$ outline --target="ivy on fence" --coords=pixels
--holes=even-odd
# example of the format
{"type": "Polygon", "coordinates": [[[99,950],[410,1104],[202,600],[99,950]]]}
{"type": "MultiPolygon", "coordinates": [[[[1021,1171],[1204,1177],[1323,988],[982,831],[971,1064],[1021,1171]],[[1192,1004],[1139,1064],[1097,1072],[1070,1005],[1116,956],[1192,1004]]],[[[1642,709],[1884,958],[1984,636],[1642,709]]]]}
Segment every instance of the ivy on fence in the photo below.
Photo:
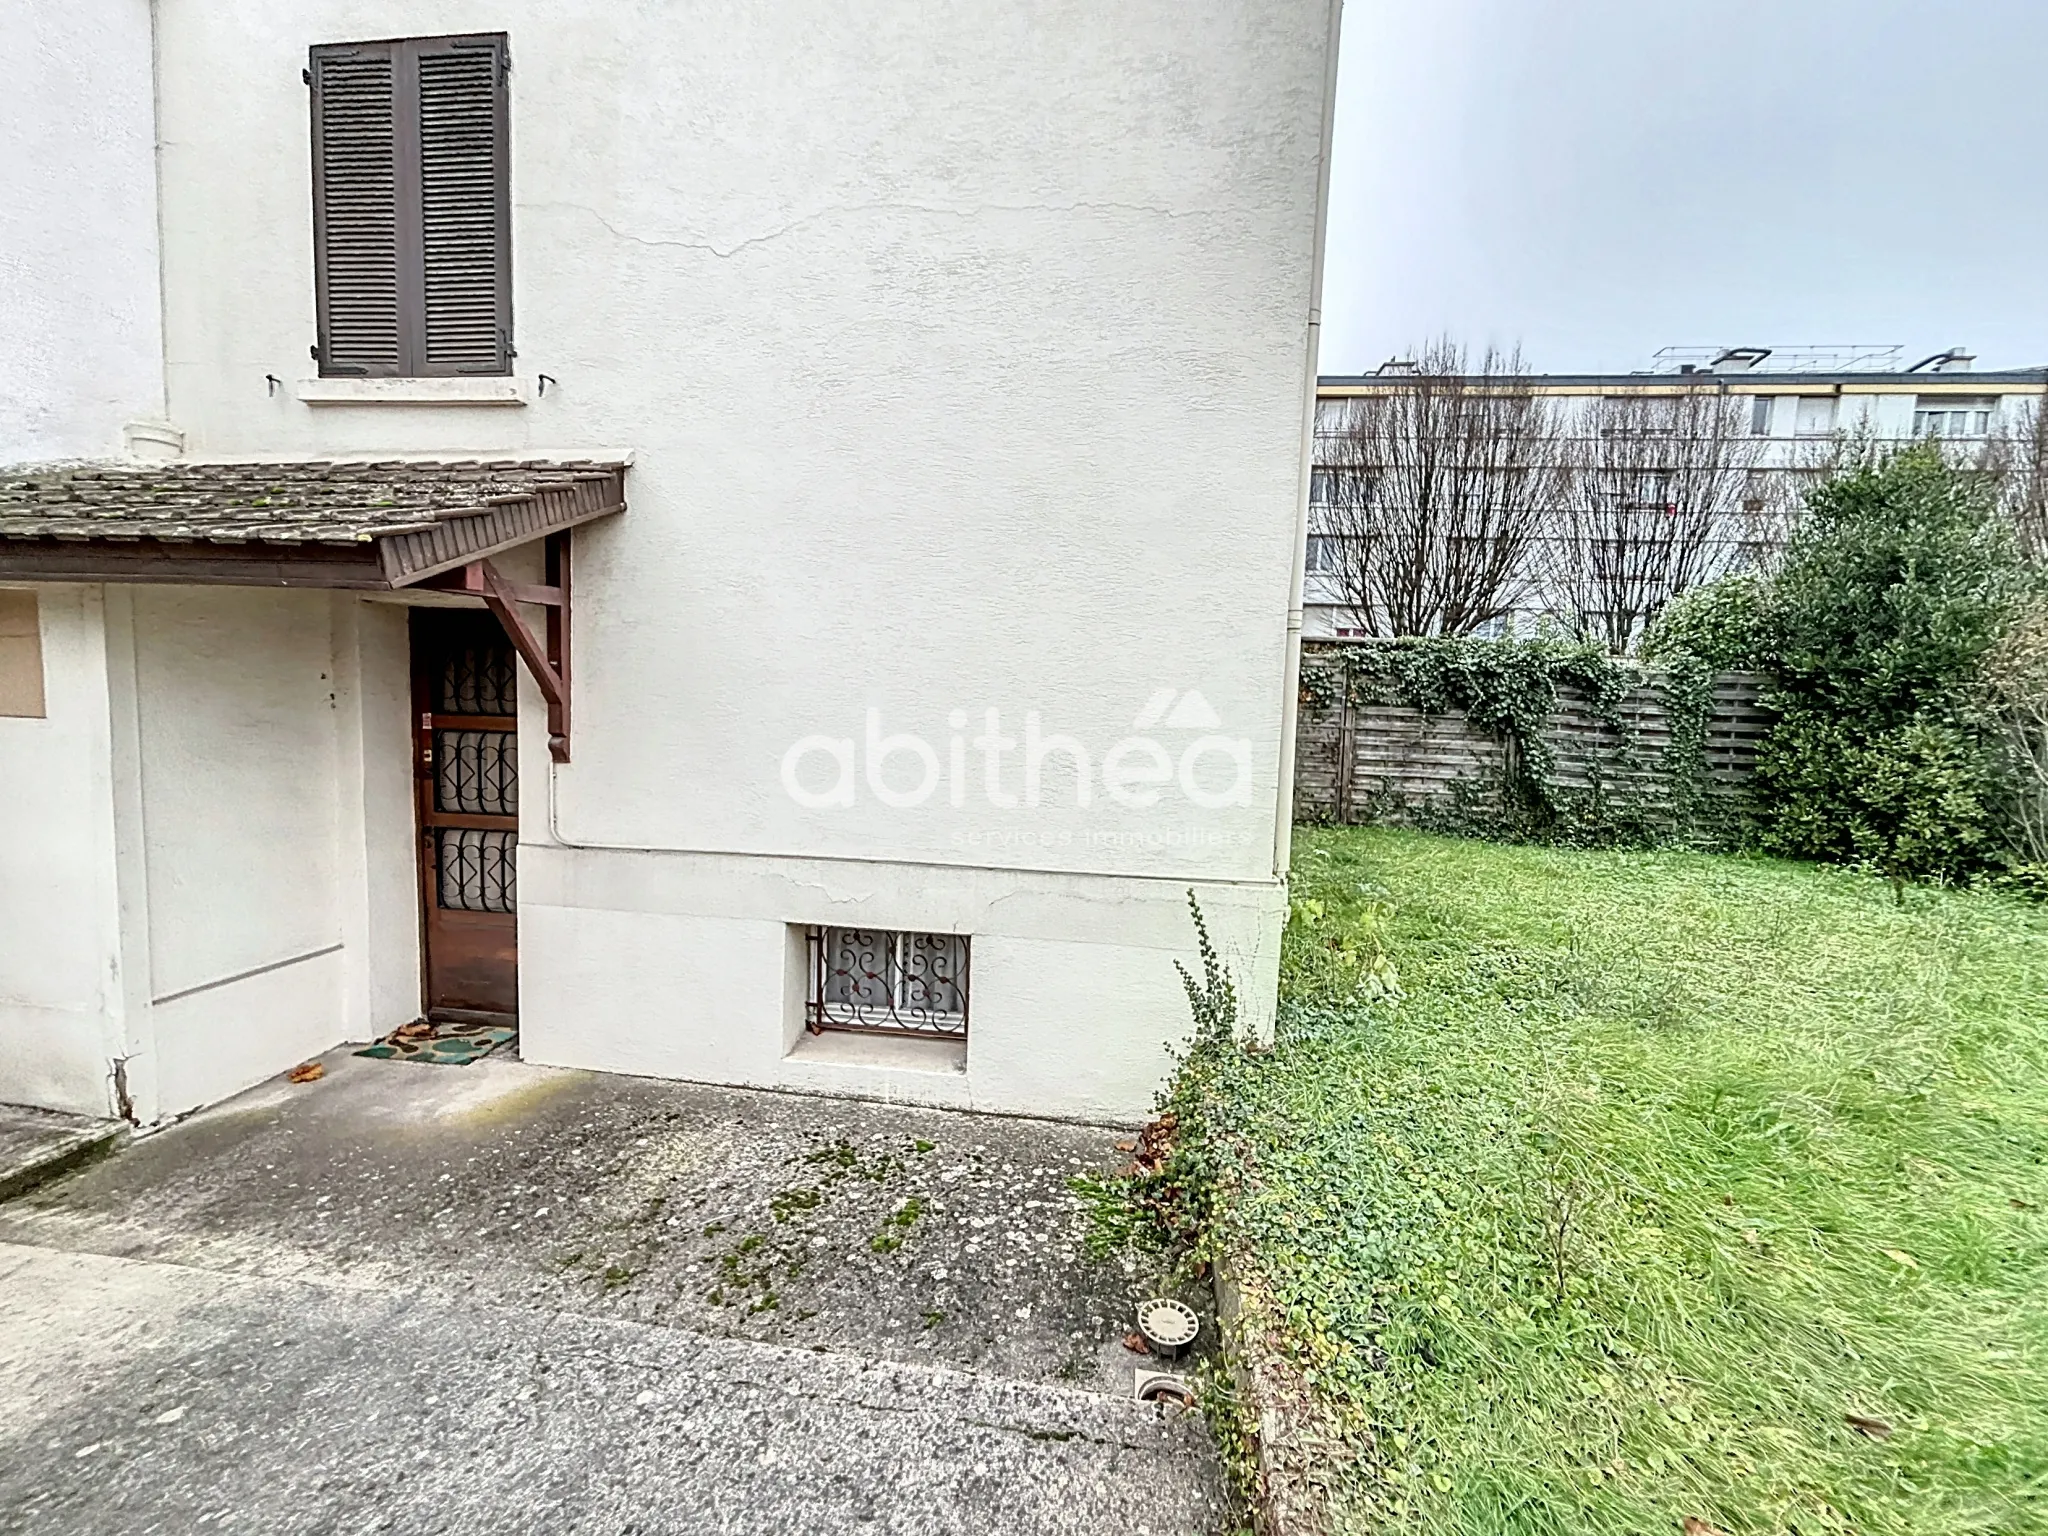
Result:
{"type": "Polygon", "coordinates": [[[1595,645],[1548,639],[1525,641],[1443,637],[1398,639],[1311,648],[1303,660],[1301,706],[1314,716],[1384,704],[1408,707],[1432,718],[1455,715],[1502,746],[1499,769],[1475,779],[1452,781],[1446,800],[1409,804],[1385,789],[1367,806],[1365,819],[1390,819],[1481,837],[1590,844],[1671,840],[1725,842],[1727,813],[1709,794],[1704,749],[1713,707],[1713,672],[1695,657],[1680,657],[1656,673],[1669,725],[1669,739],[1657,753],[1647,752],[1623,703],[1646,681],[1646,670],[1595,645]],[[1552,729],[1565,690],[1604,727],[1610,749],[1586,765],[1587,788],[1560,785],[1552,729]]]}

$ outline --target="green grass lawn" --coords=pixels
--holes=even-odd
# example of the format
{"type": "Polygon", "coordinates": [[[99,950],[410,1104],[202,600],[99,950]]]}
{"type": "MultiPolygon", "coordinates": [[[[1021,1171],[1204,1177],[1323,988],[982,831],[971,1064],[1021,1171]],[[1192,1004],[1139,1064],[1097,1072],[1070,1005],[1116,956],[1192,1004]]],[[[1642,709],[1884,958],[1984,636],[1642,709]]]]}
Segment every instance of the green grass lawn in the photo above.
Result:
{"type": "Polygon", "coordinates": [[[1707,855],[1513,848],[1378,829],[1304,830],[1298,838],[1279,1045],[1235,1077],[1233,1113],[1253,1171],[1229,1219],[1347,1453],[1338,1456],[1341,1525],[1361,1531],[1676,1533],[1689,1517],[1725,1532],[2048,1532],[2048,910],[1999,897],[1910,889],[1901,908],[1882,881],[1806,866],[1707,855]],[[1399,999],[1372,972],[1380,952],[1398,973],[1399,999]]]}

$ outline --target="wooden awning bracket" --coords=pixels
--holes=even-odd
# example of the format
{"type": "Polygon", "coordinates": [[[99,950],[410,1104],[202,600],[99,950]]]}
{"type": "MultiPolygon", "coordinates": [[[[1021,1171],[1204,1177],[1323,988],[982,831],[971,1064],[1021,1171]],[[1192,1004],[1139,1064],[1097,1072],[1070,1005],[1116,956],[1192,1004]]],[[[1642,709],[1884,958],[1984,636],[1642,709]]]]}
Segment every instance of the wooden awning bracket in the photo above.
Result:
{"type": "Polygon", "coordinates": [[[566,530],[546,536],[544,544],[545,584],[537,586],[508,580],[487,557],[416,584],[425,589],[466,593],[481,598],[503,628],[547,701],[550,756],[560,764],[570,760],[571,680],[570,651],[571,580],[570,533],[566,530]],[[521,604],[545,609],[544,637],[535,635],[519,610],[521,604]]]}

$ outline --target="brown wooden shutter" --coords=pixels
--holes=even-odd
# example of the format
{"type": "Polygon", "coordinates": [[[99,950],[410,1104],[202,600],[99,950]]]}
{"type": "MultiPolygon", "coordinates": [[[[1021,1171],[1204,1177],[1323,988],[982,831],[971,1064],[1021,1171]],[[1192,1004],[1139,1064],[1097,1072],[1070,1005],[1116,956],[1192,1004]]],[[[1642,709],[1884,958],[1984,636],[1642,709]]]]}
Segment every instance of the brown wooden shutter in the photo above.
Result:
{"type": "Polygon", "coordinates": [[[413,44],[417,97],[422,295],[420,374],[509,373],[511,366],[509,203],[504,39],[500,37],[437,40],[413,44]]]}
{"type": "Polygon", "coordinates": [[[400,335],[396,160],[393,131],[394,65],[392,44],[372,44],[314,48],[311,61],[314,231],[318,356],[321,374],[393,376],[404,372],[400,335]]]}
{"type": "Polygon", "coordinates": [[[316,255],[323,373],[422,376],[509,373],[512,367],[507,58],[503,34],[316,48],[313,61],[316,255]],[[379,153],[375,124],[380,110],[384,129],[379,153]]]}

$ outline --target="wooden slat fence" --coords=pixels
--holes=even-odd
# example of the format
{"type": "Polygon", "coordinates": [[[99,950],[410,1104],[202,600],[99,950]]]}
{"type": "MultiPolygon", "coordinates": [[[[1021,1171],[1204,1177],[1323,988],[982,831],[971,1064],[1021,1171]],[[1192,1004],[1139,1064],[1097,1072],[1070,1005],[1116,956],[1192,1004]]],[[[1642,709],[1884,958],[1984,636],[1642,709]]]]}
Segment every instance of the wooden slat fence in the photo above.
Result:
{"type": "MultiPolygon", "coordinates": [[[[1340,686],[1337,701],[1319,710],[1304,702],[1297,732],[1295,807],[1298,818],[1318,821],[1413,820],[1454,807],[1454,784],[1479,788],[1501,782],[1508,744],[1469,724],[1459,711],[1430,716],[1404,705],[1344,702],[1340,686]]],[[[1564,686],[1543,736],[1554,756],[1553,782],[1561,789],[1626,798],[1654,811],[1669,804],[1669,779],[1663,771],[1671,730],[1663,678],[1651,668],[1616,710],[1625,730],[1596,714],[1586,695],[1564,686]]],[[[1772,719],[1760,700],[1761,679],[1749,673],[1729,673],[1716,676],[1703,749],[1705,790],[1724,805],[1738,802],[1754,767],[1757,745],[1772,719]]],[[[1304,655],[1304,668],[1342,669],[1342,644],[1323,642],[1304,655]]]]}

